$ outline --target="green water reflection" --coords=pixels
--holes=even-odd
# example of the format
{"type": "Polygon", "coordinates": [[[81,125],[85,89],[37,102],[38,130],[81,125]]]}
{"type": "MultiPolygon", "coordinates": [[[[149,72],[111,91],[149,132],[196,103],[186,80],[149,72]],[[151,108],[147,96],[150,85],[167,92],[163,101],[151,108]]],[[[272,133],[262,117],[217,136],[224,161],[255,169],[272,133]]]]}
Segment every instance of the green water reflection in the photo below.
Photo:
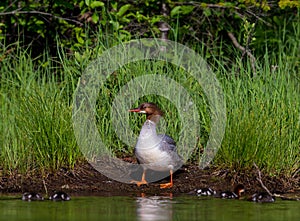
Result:
{"type": "Polygon", "coordinates": [[[53,202],[49,201],[37,202],[24,202],[19,199],[14,199],[11,197],[0,197],[0,220],[8,220],[12,221],[19,220],[78,220],[82,221],[85,220],[138,220],[145,221],[166,220],[219,220],[229,221],[238,220],[248,221],[265,220],[281,221],[284,220],[299,220],[300,216],[300,201],[286,201],[278,200],[274,203],[270,204],[263,204],[255,203],[239,200],[226,200],[201,197],[203,198],[186,196],[176,197],[151,196],[147,197],[127,197],[121,196],[99,197],[73,197],[71,201],[65,202],[53,202]]]}

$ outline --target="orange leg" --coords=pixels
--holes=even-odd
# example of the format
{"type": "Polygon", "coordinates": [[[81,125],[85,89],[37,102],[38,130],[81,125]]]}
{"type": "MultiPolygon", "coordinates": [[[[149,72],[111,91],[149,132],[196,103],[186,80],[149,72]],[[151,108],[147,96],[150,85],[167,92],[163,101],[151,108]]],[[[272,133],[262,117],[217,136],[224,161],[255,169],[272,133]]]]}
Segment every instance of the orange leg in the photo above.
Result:
{"type": "Polygon", "coordinates": [[[169,183],[161,184],[160,185],[161,190],[162,189],[169,188],[173,187],[173,172],[174,171],[170,170],[170,182],[169,183]]]}
{"type": "Polygon", "coordinates": [[[143,184],[148,184],[148,183],[145,179],[146,170],[143,171],[143,172],[141,181],[134,181],[136,180],[131,181],[131,183],[135,183],[138,187],[142,185],[143,184]]]}

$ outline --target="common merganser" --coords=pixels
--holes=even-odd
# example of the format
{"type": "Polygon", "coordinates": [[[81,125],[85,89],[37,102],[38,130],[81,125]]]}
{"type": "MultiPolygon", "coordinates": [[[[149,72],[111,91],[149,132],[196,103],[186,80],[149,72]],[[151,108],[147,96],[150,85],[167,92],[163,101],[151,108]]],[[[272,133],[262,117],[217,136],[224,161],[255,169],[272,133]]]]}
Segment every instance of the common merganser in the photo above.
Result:
{"type": "Polygon", "coordinates": [[[44,200],[43,196],[38,193],[32,192],[25,192],[22,196],[22,200],[25,201],[42,201],[44,200]]]}
{"type": "Polygon", "coordinates": [[[210,188],[202,188],[200,189],[196,189],[196,194],[199,196],[211,196],[216,195],[216,191],[214,189],[210,188]]]}
{"type": "Polygon", "coordinates": [[[262,203],[270,203],[275,202],[275,196],[273,196],[269,194],[266,192],[259,192],[261,193],[256,193],[251,196],[248,200],[249,201],[257,202],[262,203]]]}
{"type": "Polygon", "coordinates": [[[139,107],[129,110],[131,112],[142,113],[147,115],[147,119],[143,125],[134,150],[136,156],[138,161],[143,167],[143,172],[142,176],[141,181],[131,181],[139,186],[143,184],[147,184],[149,183],[145,180],[146,170],[149,169],[156,171],[170,171],[170,183],[160,184],[160,188],[171,188],[173,185],[173,174],[174,170],[178,169],[182,164],[182,158],[178,154],[176,150],[176,146],[175,142],[172,138],[167,135],[163,135],[157,134],[156,129],[156,125],[159,121],[162,116],[163,116],[163,112],[153,103],[142,103],[139,107]]]}
{"type": "Polygon", "coordinates": [[[60,191],[58,192],[56,192],[49,197],[49,200],[56,201],[69,201],[71,199],[69,195],[67,193],[60,191]]]}
{"type": "Polygon", "coordinates": [[[242,193],[245,192],[244,186],[242,184],[238,184],[234,189],[234,191],[233,192],[229,191],[224,191],[219,193],[219,197],[221,198],[228,199],[238,199],[240,198],[242,193]]]}

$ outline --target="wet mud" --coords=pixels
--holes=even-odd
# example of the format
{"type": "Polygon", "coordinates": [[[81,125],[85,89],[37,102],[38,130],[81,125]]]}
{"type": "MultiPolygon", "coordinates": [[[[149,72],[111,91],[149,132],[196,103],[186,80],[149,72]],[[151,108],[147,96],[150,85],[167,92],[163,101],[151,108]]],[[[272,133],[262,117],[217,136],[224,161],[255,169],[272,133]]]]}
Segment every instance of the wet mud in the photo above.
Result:
{"type": "MultiPolygon", "coordinates": [[[[247,196],[258,191],[263,191],[261,184],[257,179],[257,172],[254,168],[248,171],[234,171],[222,168],[215,168],[201,169],[196,165],[185,165],[173,175],[174,186],[169,189],[160,189],[159,184],[169,182],[169,177],[157,182],[144,185],[139,187],[134,184],[121,183],[106,177],[97,171],[87,163],[75,166],[74,170],[67,170],[62,168],[54,173],[48,173],[43,175],[36,173],[36,174],[24,176],[16,173],[9,176],[0,176],[0,193],[22,193],[28,191],[40,192],[47,195],[57,191],[64,191],[74,195],[134,195],[143,193],[148,194],[156,194],[156,195],[168,193],[177,194],[192,194],[196,189],[208,187],[218,190],[232,190],[238,184],[244,184],[247,196]]],[[[300,182],[300,176],[289,177],[281,176],[271,177],[263,175],[261,180],[266,187],[273,193],[291,193],[300,191],[299,180],[300,182]]]]}

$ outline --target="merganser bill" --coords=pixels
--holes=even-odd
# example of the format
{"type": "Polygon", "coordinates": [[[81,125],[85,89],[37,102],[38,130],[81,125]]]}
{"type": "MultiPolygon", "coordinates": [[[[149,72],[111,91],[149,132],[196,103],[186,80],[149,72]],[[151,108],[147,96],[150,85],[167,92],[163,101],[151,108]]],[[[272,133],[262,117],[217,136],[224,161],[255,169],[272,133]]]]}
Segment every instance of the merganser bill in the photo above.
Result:
{"type": "Polygon", "coordinates": [[[129,110],[131,112],[142,113],[147,115],[147,119],[143,125],[134,150],[136,156],[138,161],[143,167],[143,172],[141,181],[131,181],[139,186],[143,184],[148,184],[146,180],[145,181],[146,170],[149,169],[156,171],[170,171],[170,183],[161,184],[159,188],[171,188],[173,185],[173,174],[174,170],[179,168],[182,164],[182,158],[178,154],[176,150],[176,145],[174,140],[170,136],[166,135],[157,134],[156,129],[156,125],[159,121],[159,119],[163,116],[163,112],[153,103],[142,103],[139,107],[129,110]]]}

